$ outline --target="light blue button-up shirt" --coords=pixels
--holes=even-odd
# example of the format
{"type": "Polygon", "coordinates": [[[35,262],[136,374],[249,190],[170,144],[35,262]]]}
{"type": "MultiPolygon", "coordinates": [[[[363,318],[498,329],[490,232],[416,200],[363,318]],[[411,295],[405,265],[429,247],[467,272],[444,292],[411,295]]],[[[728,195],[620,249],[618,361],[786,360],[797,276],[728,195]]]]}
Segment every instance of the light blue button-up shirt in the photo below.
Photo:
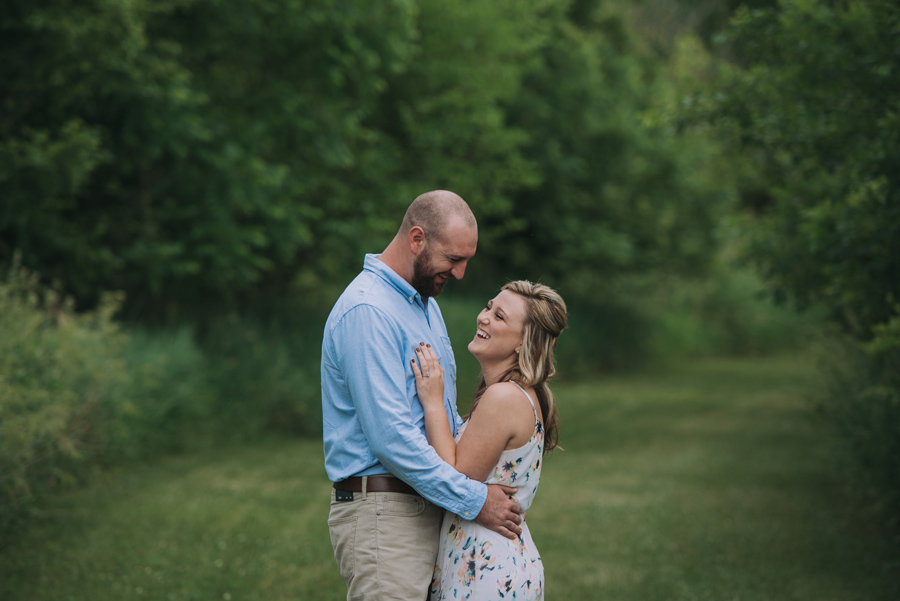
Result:
{"type": "Polygon", "coordinates": [[[420,342],[431,344],[444,370],[444,403],[454,436],[461,424],[456,405],[456,366],[446,328],[437,303],[433,297],[425,302],[414,288],[375,255],[366,255],[363,271],[348,286],[336,303],[326,323],[323,340],[321,370],[325,464],[328,477],[335,482],[351,477],[390,473],[409,484],[430,501],[468,519],[473,519],[481,510],[487,495],[487,485],[467,478],[441,459],[426,440],[423,410],[417,396],[411,361],[420,342]]]}

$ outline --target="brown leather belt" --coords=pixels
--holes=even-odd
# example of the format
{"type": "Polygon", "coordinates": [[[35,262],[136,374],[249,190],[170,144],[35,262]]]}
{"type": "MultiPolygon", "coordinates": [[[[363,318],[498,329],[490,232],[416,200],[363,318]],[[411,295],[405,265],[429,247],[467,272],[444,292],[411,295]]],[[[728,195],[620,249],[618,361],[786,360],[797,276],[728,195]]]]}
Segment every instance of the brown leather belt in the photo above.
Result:
{"type": "MultiPolygon", "coordinates": [[[[366,488],[367,492],[391,492],[408,494],[420,496],[413,488],[398,478],[391,476],[369,476],[367,479],[366,488]]],[[[351,477],[333,484],[333,489],[349,492],[362,492],[362,477],[351,477]]]]}

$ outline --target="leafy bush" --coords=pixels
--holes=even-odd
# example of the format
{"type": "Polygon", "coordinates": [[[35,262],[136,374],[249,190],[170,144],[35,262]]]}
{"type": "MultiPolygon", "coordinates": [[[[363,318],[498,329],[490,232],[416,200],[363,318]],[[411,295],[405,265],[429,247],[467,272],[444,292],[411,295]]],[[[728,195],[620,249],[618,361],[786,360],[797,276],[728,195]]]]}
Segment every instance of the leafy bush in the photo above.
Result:
{"type": "Polygon", "coordinates": [[[838,460],[868,510],[882,520],[893,539],[894,548],[900,554],[900,374],[895,367],[900,364],[900,319],[895,319],[882,327],[876,343],[861,345],[851,339],[843,338],[841,342],[831,344],[823,355],[822,384],[817,396],[818,406],[837,435],[838,460]]]}
{"type": "Polygon", "coordinates": [[[41,492],[79,480],[92,465],[115,463],[194,446],[209,440],[209,420],[214,410],[203,357],[187,331],[169,335],[128,334],[111,317],[121,303],[118,295],[109,295],[95,311],[76,313],[70,301],[38,283],[38,277],[15,264],[0,284],[0,499],[0,529],[10,528],[21,519],[41,492]]]}
{"type": "MultiPolygon", "coordinates": [[[[760,279],[750,268],[733,265],[723,257],[716,257],[710,274],[701,278],[656,274],[617,280],[588,298],[579,297],[564,286],[557,287],[566,301],[569,312],[569,328],[560,338],[557,355],[561,380],[589,376],[599,371],[613,371],[675,364],[687,358],[718,355],[733,356],[770,354],[800,348],[809,343],[811,333],[822,317],[816,313],[800,314],[791,308],[773,303],[760,279]]],[[[454,347],[459,373],[459,397],[462,404],[478,371],[477,362],[469,357],[466,346],[473,334],[476,315],[505,281],[501,281],[493,291],[485,292],[480,298],[468,293],[458,296],[450,291],[440,298],[440,303],[454,347]]]]}
{"type": "Polygon", "coordinates": [[[97,428],[96,417],[115,394],[128,387],[128,376],[120,353],[128,339],[109,318],[117,305],[116,299],[107,299],[97,311],[78,315],[62,297],[38,285],[36,276],[15,265],[7,278],[0,282],[0,486],[0,527],[7,526],[18,517],[38,489],[73,481],[80,465],[102,451],[103,434],[97,428]]]}
{"type": "Polygon", "coordinates": [[[195,341],[192,332],[186,328],[172,332],[130,331],[121,355],[128,377],[126,385],[108,398],[97,416],[97,429],[103,433],[104,461],[112,463],[128,459],[142,459],[168,452],[178,452],[206,446],[213,442],[215,407],[214,387],[209,383],[208,362],[195,341]]]}
{"type": "Polygon", "coordinates": [[[800,315],[790,307],[775,304],[768,296],[763,283],[752,270],[736,268],[728,270],[721,267],[710,277],[696,280],[672,279],[670,285],[658,289],[657,306],[653,312],[656,323],[653,356],[660,360],[671,357],[722,355],[733,356],[762,355],[798,348],[808,342],[811,325],[819,321],[815,313],[800,315]]]}
{"type": "Polygon", "coordinates": [[[216,431],[221,440],[249,439],[260,436],[265,431],[304,435],[313,435],[321,432],[321,402],[319,383],[319,367],[322,331],[326,315],[314,307],[298,305],[261,307],[246,315],[233,315],[213,320],[202,328],[197,338],[207,360],[208,380],[215,395],[216,431]]]}
{"type": "Polygon", "coordinates": [[[790,308],[776,305],[765,295],[763,285],[755,274],[746,268],[726,270],[720,266],[705,278],[669,276],[646,277],[628,282],[592,304],[583,302],[573,303],[570,309],[571,330],[560,343],[559,361],[565,361],[570,376],[586,375],[596,371],[672,365],[689,358],[718,355],[723,356],[764,355],[802,347],[808,340],[809,327],[819,319],[813,314],[801,316],[790,308]]]}

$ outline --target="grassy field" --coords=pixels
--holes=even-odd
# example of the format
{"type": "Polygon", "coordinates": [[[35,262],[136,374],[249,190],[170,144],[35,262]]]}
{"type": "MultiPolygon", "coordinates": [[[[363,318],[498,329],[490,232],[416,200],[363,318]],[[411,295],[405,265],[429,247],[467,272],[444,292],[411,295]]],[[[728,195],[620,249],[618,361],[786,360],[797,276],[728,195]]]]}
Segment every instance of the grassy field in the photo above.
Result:
{"type": "MultiPolygon", "coordinates": [[[[815,375],[808,360],[782,358],[702,361],[669,372],[599,378],[593,382],[557,386],[563,425],[561,450],[546,460],[541,490],[527,518],[546,565],[547,600],[897,601],[898,570],[889,566],[873,529],[853,517],[830,466],[828,445],[802,397],[815,375]]],[[[3,601],[208,600],[340,600],[345,594],[332,555],[326,524],[328,491],[319,442],[280,440],[200,455],[169,458],[150,465],[102,474],[87,488],[60,495],[47,505],[28,534],[0,548],[0,597],[3,601]]]]}

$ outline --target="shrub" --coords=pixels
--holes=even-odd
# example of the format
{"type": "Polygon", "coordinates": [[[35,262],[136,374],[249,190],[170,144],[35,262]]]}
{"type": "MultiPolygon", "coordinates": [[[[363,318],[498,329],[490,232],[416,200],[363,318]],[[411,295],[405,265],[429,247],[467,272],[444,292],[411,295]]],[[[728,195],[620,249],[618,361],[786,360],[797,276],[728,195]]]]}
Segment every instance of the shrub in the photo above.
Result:
{"type": "Polygon", "coordinates": [[[107,398],[96,416],[103,441],[104,461],[110,463],[126,460],[147,458],[162,453],[183,451],[207,446],[213,442],[215,407],[214,387],[209,382],[208,363],[188,328],[172,331],[130,331],[121,355],[128,377],[123,386],[107,398]]]}
{"type": "Polygon", "coordinates": [[[830,346],[823,360],[823,381],[817,397],[817,406],[837,435],[838,458],[864,507],[883,523],[892,540],[895,552],[900,554],[900,373],[895,369],[900,363],[900,318],[895,318],[880,328],[877,341],[862,345],[848,338],[830,346]]]}
{"type": "Polygon", "coordinates": [[[806,343],[812,324],[819,322],[815,312],[801,315],[790,307],[777,305],[766,295],[763,283],[752,270],[737,268],[730,269],[720,268],[711,277],[700,280],[671,279],[668,285],[658,287],[654,313],[656,324],[652,341],[653,347],[650,353],[657,361],[665,362],[671,358],[711,355],[743,356],[764,355],[797,348],[806,343]]]}
{"type": "MultiPolygon", "coordinates": [[[[691,277],[661,274],[653,274],[617,279],[587,298],[563,286],[557,288],[566,301],[569,313],[569,327],[560,338],[557,354],[559,378],[566,379],[590,376],[600,371],[616,371],[676,363],[687,358],[717,355],[765,355],[799,348],[808,343],[811,330],[821,319],[816,313],[799,314],[790,307],[777,305],[766,295],[763,283],[751,269],[732,265],[723,257],[717,257],[706,277],[691,277]]],[[[486,300],[496,293],[497,289],[482,293],[481,299],[470,293],[465,296],[448,295],[439,301],[454,347],[459,373],[459,398],[462,403],[478,370],[477,362],[469,358],[465,347],[474,330],[474,320],[486,300]]]]}
{"type": "Polygon", "coordinates": [[[325,320],[315,309],[308,307],[293,307],[293,313],[282,307],[271,309],[258,307],[244,315],[234,314],[205,326],[198,337],[208,364],[208,378],[215,395],[216,424],[217,436],[224,440],[252,439],[269,431],[312,436],[321,432],[321,407],[319,383],[319,366],[322,331],[325,320]]]}
{"type": "Polygon", "coordinates": [[[94,312],[77,315],[65,299],[38,284],[35,276],[14,264],[7,278],[0,280],[0,486],[0,528],[9,526],[19,519],[38,489],[73,481],[79,465],[100,450],[97,444],[102,438],[96,427],[95,416],[114,391],[126,388],[128,377],[120,354],[127,338],[110,319],[119,299],[110,297],[94,312]]]}
{"type": "Polygon", "coordinates": [[[112,320],[121,298],[110,294],[93,312],[75,313],[71,302],[38,283],[37,276],[14,264],[8,275],[0,281],[0,531],[20,525],[42,492],[80,480],[90,467],[144,458],[209,442],[214,408],[203,356],[187,331],[170,334],[129,333],[112,320]]]}

